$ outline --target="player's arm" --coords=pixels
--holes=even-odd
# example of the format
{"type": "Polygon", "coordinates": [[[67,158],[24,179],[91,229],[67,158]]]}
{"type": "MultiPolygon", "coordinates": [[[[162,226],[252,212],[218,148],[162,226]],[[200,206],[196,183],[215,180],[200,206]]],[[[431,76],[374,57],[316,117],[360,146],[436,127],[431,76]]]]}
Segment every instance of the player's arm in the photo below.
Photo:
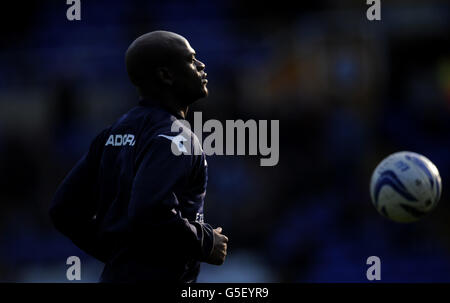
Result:
{"type": "Polygon", "coordinates": [[[66,236],[82,250],[103,262],[106,262],[106,253],[102,251],[100,244],[96,236],[96,229],[94,217],[96,211],[98,194],[97,187],[97,177],[100,158],[102,133],[92,142],[89,152],[84,155],[67,175],[59,186],[53,198],[49,211],[50,217],[56,229],[66,236]]]}
{"type": "MultiPolygon", "coordinates": [[[[152,239],[156,235],[158,241],[154,246],[153,250],[169,251],[172,253],[191,257],[198,260],[207,262],[211,257],[213,251],[215,234],[220,235],[208,224],[189,220],[183,217],[180,211],[180,203],[175,193],[176,189],[183,186],[184,182],[188,182],[193,156],[185,155],[175,156],[171,150],[171,141],[162,137],[157,137],[150,145],[138,169],[132,189],[129,207],[129,218],[133,228],[133,233],[144,236],[140,238],[152,239]]],[[[216,242],[224,242],[217,238],[216,242]]]]}

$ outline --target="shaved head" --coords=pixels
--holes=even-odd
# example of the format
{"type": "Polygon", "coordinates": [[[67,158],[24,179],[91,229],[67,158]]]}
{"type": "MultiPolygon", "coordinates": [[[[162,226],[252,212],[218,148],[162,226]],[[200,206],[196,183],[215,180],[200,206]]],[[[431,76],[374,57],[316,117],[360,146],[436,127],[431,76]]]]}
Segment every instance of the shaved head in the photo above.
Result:
{"type": "Polygon", "coordinates": [[[126,52],[125,58],[127,71],[131,82],[139,89],[141,96],[160,96],[170,97],[178,100],[183,105],[189,104],[200,98],[208,96],[206,74],[204,71],[205,65],[195,58],[196,54],[194,49],[190,45],[187,39],[180,35],[172,32],[164,31],[153,31],[139,37],[133,41],[126,52]]]}
{"type": "Polygon", "coordinates": [[[175,33],[164,31],[155,31],[143,35],[137,38],[129,47],[126,53],[126,63],[127,71],[131,81],[138,87],[144,85],[146,81],[154,75],[156,68],[170,65],[171,61],[177,57],[177,50],[188,42],[184,37],[183,37],[175,33]]]}

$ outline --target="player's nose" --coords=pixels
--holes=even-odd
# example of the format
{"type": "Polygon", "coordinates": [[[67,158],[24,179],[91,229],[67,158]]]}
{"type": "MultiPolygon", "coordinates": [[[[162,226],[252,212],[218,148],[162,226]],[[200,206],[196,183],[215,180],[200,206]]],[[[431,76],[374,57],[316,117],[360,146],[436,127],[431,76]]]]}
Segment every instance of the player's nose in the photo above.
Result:
{"type": "Polygon", "coordinates": [[[200,71],[204,70],[206,66],[205,65],[204,63],[198,60],[196,60],[196,62],[197,70],[200,71]]]}

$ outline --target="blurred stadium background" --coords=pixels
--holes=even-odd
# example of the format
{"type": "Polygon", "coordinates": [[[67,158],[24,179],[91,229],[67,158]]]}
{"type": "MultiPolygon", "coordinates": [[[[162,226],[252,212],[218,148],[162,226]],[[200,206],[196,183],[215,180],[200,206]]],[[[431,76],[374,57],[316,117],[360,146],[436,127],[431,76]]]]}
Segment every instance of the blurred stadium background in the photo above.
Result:
{"type": "Polygon", "coordinates": [[[70,241],[54,230],[47,215],[47,208],[58,183],[87,149],[94,136],[137,102],[137,95],[127,78],[124,63],[124,52],[133,39],[146,32],[159,29],[174,31],[188,38],[207,68],[210,97],[197,103],[190,112],[203,110],[203,119],[280,119],[280,161],[276,167],[259,167],[259,157],[209,156],[209,182],[205,219],[215,226],[220,224],[230,239],[228,259],[222,267],[203,265],[199,282],[366,282],[367,257],[374,255],[381,257],[382,282],[450,282],[450,173],[450,98],[449,1],[382,1],[382,21],[369,22],[366,18],[367,1],[315,1],[294,5],[287,1],[277,1],[267,5],[260,1],[102,1],[82,1],[82,21],[66,21],[66,1],[15,1],[2,4],[0,60],[0,282],[65,282],[67,256],[80,256],[82,264],[82,282],[96,282],[103,265],[76,248],[70,241]],[[390,222],[379,215],[371,204],[368,191],[370,175],[380,159],[398,150],[409,150],[424,154],[438,166],[443,182],[443,195],[436,211],[418,223],[405,225],[390,222]]]}

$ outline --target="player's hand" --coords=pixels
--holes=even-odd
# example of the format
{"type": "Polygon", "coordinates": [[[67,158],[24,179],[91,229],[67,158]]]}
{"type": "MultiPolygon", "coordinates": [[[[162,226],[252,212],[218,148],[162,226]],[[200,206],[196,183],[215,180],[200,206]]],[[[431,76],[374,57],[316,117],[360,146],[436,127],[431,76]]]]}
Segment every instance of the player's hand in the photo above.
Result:
{"type": "Polygon", "coordinates": [[[227,245],[228,239],[225,235],[221,234],[223,228],[219,227],[213,230],[214,234],[214,244],[212,252],[210,256],[205,262],[211,264],[216,265],[221,265],[224,263],[227,253],[227,245]]]}

